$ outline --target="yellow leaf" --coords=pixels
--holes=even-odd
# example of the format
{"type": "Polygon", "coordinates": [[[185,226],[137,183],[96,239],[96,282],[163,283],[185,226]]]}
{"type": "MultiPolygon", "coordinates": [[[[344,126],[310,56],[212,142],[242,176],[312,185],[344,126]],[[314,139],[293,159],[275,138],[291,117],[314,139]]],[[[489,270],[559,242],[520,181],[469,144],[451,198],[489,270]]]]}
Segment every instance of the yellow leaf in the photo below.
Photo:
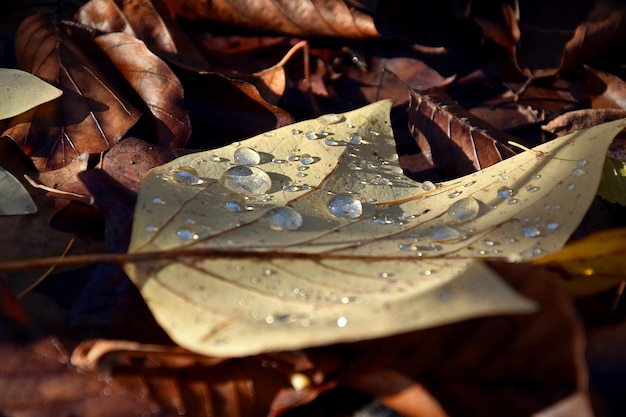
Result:
{"type": "Polygon", "coordinates": [[[175,260],[129,263],[126,269],[158,321],[178,344],[207,355],[234,356],[385,336],[485,315],[532,311],[534,305],[516,294],[476,258],[502,258],[512,261],[527,260],[561,248],[586,211],[597,189],[604,155],[612,137],[626,125],[624,121],[612,122],[566,136],[466,177],[440,184],[415,182],[404,176],[399,166],[389,119],[390,101],[381,101],[342,115],[329,115],[289,126],[219,149],[185,156],[148,172],[140,188],[129,252],[134,253],[183,251],[175,260]]]}
{"type": "Polygon", "coordinates": [[[567,279],[557,279],[556,282],[567,290],[571,295],[578,296],[596,293],[618,285],[622,281],[626,280],[626,227],[598,232],[572,243],[559,251],[534,260],[533,263],[539,265],[545,265],[566,273],[567,279]]]}
{"type": "Polygon", "coordinates": [[[16,116],[35,107],[61,96],[62,91],[32,74],[20,70],[12,69],[0,68],[0,89],[3,93],[0,102],[0,120],[16,116]]]}

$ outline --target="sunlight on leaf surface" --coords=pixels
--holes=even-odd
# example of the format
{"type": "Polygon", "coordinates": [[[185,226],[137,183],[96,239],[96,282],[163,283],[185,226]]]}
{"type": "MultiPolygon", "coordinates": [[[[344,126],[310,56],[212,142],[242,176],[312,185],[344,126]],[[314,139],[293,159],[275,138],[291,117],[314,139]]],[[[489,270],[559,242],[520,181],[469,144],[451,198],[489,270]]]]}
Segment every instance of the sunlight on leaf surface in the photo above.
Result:
{"type": "Polygon", "coordinates": [[[0,120],[16,116],[39,105],[48,102],[62,95],[61,90],[42,80],[36,76],[24,71],[14,69],[0,68],[0,88],[3,93],[2,99],[0,101],[0,120]]]}
{"type": "Polygon", "coordinates": [[[150,171],[143,180],[138,199],[130,248],[131,253],[185,249],[204,251],[196,256],[126,265],[130,277],[140,289],[157,320],[178,344],[201,353],[219,356],[236,356],[384,336],[484,315],[532,311],[533,304],[515,294],[476,258],[504,258],[512,261],[526,260],[561,248],[586,211],[597,188],[605,152],[613,136],[626,124],[621,120],[564,137],[463,178],[439,184],[419,183],[404,176],[399,166],[389,118],[390,101],[381,101],[342,115],[331,115],[287,126],[220,149],[188,155],[150,171]]]}

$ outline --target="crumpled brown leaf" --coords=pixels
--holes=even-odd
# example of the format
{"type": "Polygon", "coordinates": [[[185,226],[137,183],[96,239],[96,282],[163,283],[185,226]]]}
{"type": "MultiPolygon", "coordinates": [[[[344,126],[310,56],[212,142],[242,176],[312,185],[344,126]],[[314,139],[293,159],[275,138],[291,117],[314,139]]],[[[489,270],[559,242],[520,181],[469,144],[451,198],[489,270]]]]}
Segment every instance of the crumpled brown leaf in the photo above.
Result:
{"type": "Polygon", "coordinates": [[[63,167],[85,152],[96,153],[106,150],[115,143],[136,123],[140,113],[120,95],[76,44],[65,33],[64,28],[42,14],[34,14],[24,20],[16,36],[16,46],[17,58],[21,68],[54,83],[64,91],[62,97],[23,114],[11,120],[4,134],[12,137],[31,157],[39,170],[49,170],[63,167]]]}

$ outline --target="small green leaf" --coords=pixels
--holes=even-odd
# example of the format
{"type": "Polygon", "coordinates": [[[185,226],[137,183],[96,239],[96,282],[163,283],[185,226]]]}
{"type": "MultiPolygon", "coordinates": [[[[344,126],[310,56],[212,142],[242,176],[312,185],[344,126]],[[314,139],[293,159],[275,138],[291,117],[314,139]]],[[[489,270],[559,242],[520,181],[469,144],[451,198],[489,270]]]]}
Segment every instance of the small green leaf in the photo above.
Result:
{"type": "Polygon", "coordinates": [[[63,91],[42,80],[36,76],[24,71],[13,69],[0,68],[0,90],[2,94],[0,101],[0,119],[5,119],[16,116],[35,107],[61,96],[63,91]]]}

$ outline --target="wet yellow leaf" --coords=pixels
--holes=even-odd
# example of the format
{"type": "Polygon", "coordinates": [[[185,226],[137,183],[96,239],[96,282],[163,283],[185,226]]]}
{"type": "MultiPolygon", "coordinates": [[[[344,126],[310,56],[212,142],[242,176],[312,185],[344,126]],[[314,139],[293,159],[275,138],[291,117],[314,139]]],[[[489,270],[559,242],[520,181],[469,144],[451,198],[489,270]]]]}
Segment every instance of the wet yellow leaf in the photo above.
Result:
{"type": "Polygon", "coordinates": [[[0,100],[0,119],[5,119],[16,116],[35,107],[61,96],[62,91],[32,74],[24,71],[14,69],[0,68],[0,89],[2,92],[2,97],[0,100]]]}
{"type": "Polygon", "coordinates": [[[532,311],[533,304],[517,295],[481,262],[480,258],[502,258],[512,261],[527,260],[561,248],[586,211],[596,191],[605,154],[612,137],[626,125],[624,121],[611,122],[558,139],[474,174],[441,184],[418,183],[404,176],[399,166],[389,119],[390,101],[382,101],[342,115],[329,115],[288,126],[220,149],[188,155],[151,171],[143,180],[139,194],[130,248],[130,253],[189,251],[175,260],[130,264],[125,268],[142,293],[157,320],[178,344],[207,355],[234,356],[385,336],[485,315],[532,311]]]}

